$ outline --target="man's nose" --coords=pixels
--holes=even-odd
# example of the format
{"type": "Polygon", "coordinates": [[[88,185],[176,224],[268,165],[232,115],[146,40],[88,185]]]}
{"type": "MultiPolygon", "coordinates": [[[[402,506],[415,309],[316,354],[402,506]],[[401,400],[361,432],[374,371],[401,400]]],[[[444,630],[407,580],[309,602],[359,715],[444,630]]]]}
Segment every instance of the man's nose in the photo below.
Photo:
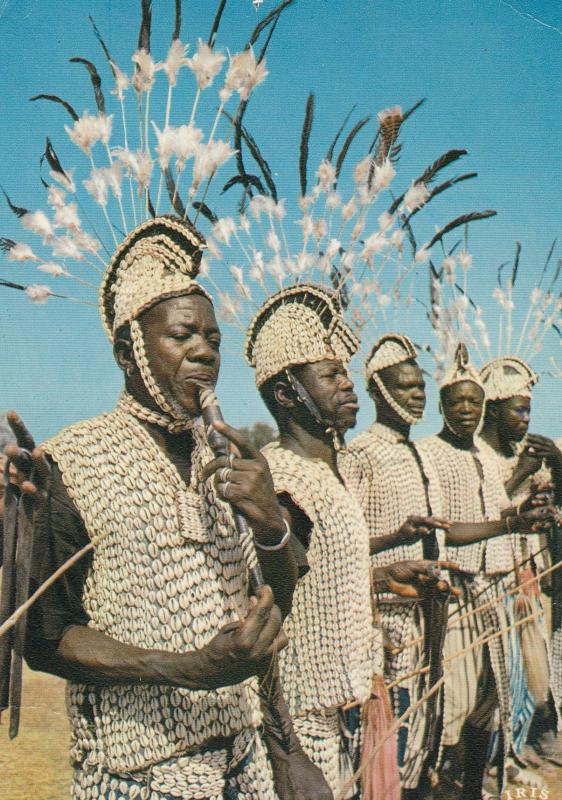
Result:
{"type": "Polygon", "coordinates": [[[203,336],[199,336],[192,339],[191,346],[187,354],[187,358],[191,361],[195,361],[207,364],[214,364],[218,356],[217,350],[213,348],[203,336]]]}

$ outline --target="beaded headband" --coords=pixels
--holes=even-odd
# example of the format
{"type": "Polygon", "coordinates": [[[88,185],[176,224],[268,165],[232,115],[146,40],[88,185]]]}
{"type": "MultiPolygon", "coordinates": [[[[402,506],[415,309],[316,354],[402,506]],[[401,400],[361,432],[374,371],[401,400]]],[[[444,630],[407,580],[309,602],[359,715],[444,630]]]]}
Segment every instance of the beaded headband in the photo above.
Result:
{"type": "Polygon", "coordinates": [[[255,379],[258,387],[287,368],[303,364],[314,363],[326,359],[339,359],[346,365],[359,348],[359,340],[345,322],[334,294],[324,288],[312,285],[303,284],[289,287],[275,294],[265,302],[250,324],[247,334],[244,352],[247,363],[255,369],[255,379]]]}
{"type": "Polygon", "coordinates": [[[484,366],[479,373],[486,395],[486,400],[505,400],[519,395],[531,399],[531,389],[539,380],[538,374],[520,358],[506,356],[495,359],[484,366]]]}

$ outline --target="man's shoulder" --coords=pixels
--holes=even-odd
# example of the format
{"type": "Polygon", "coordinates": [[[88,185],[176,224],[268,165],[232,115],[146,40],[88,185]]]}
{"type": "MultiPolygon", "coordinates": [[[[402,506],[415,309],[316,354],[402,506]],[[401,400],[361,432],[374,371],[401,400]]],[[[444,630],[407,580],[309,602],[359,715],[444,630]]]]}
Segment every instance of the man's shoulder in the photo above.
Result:
{"type": "Polygon", "coordinates": [[[41,446],[49,455],[53,455],[62,448],[66,448],[70,446],[75,447],[82,443],[94,440],[101,441],[103,434],[114,427],[116,422],[117,410],[106,412],[91,418],[73,423],[65,427],[57,434],[44,442],[41,446]]]}

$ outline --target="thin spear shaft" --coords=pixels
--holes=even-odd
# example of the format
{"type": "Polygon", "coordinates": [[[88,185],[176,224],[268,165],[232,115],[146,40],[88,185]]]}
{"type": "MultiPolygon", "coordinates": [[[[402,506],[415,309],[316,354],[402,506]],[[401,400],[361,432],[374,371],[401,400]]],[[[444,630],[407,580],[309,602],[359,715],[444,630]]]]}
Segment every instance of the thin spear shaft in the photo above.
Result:
{"type": "MultiPolygon", "coordinates": [[[[449,674],[444,674],[432,688],[402,714],[388,730],[362,765],[349,779],[340,791],[336,800],[344,800],[348,791],[361,777],[363,773],[384,745],[388,739],[396,733],[404,722],[408,719],[410,715],[430,699],[440,688],[449,674]]],[[[492,640],[501,636],[513,629],[537,617],[533,614],[507,627],[503,628],[487,637],[484,640],[475,642],[463,650],[456,653],[449,659],[458,658],[468,653],[475,648],[487,643],[492,640]]]]}
{"type": "Polygon", "coordinates": [[[93,542],[89,542],[88,544],[78,551],[41,584],[37,590],[21,605],[12,614],[0,627],[0,637],[14,627],[18,620],[61,576],[86,554],[92,550],[94,546],[93,542]]]}

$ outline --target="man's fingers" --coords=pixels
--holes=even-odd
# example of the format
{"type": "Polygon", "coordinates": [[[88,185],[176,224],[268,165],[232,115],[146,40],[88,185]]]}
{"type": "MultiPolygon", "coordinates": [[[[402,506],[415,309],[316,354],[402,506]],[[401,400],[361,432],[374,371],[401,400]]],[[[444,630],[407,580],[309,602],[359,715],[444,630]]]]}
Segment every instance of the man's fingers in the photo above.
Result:
{"type": "Polygon", "coordinates": [[[450,526],[450,521],[443,518],[435,517],[427,517],[427,523],[433,528],[441,528],[445,530],[449,530],[450,526]]]}
{"type": "Polygon", "coordinates": [[[449,561],[436,561],[434,566],[451,571],[459,571],[460,567],[458,563],[449,561]]]}
{"type": "Polygon", "coordinates": [[[228,439],[236,447],[242,458],[254,459],[259,457],[259,452],[246,438],[246,437],[234,428],[223,422],[217,422],[213,423],[216,430],[228,439]]]}
{"type": "Polygon", "coordinates": [[[419,590],[414,585],[397,581],[389,577],[388,586],[391,592],[403,597],[416,598],[420,596],[419,590]]]}
{"type": "Polygon", "coordinates": [[[31,456],[33,469],[32,473],[33,477],[33,481],[39,490],[44,490],[47,488],[51,473],[49,464],[41,447],[36,447],[32,452],[31,456]]]}
{"type": "Polygon", "coordinates": [[[203,467],[202,476],[202,480],[205,481],[218,471],[217,470],[221,469],[227,465],[227,458],[223,456],[216,458],[209,462],[203,467]]]}
{"type": "Polygon", "coordinates": [[[15,436],[19,447],[32,451],[36,445],[34,439],[17,413],[12,410],[7,413],[7,420],[15,436]]]}
{"type": "Polygon", "coordinates": [[[29,475],[32,467],[31,454],[19,446],[14,444],[6,446],[4,453],[10,463],[14,465],[16,469],[25,475],[29,475]]]}
{"type": "Polygon", "coordinates": [[[257,592],[256,603],[250,609],[245,619],[243,620],[242,625],[249,640],[256,639],[268,621],[271,610],[274,604],[274,598],[272,590],[269,586],[262,586],[257,592]]]}
{"type": "Polygon", "coordinates": [[[282,627],[282,614],[277,606],[273,606],[269,612],[266,622],[253,643],[252,649],[255,658],[260,659],[267,655],[272,655],[278,638],[281,633],[282,627]]]}

